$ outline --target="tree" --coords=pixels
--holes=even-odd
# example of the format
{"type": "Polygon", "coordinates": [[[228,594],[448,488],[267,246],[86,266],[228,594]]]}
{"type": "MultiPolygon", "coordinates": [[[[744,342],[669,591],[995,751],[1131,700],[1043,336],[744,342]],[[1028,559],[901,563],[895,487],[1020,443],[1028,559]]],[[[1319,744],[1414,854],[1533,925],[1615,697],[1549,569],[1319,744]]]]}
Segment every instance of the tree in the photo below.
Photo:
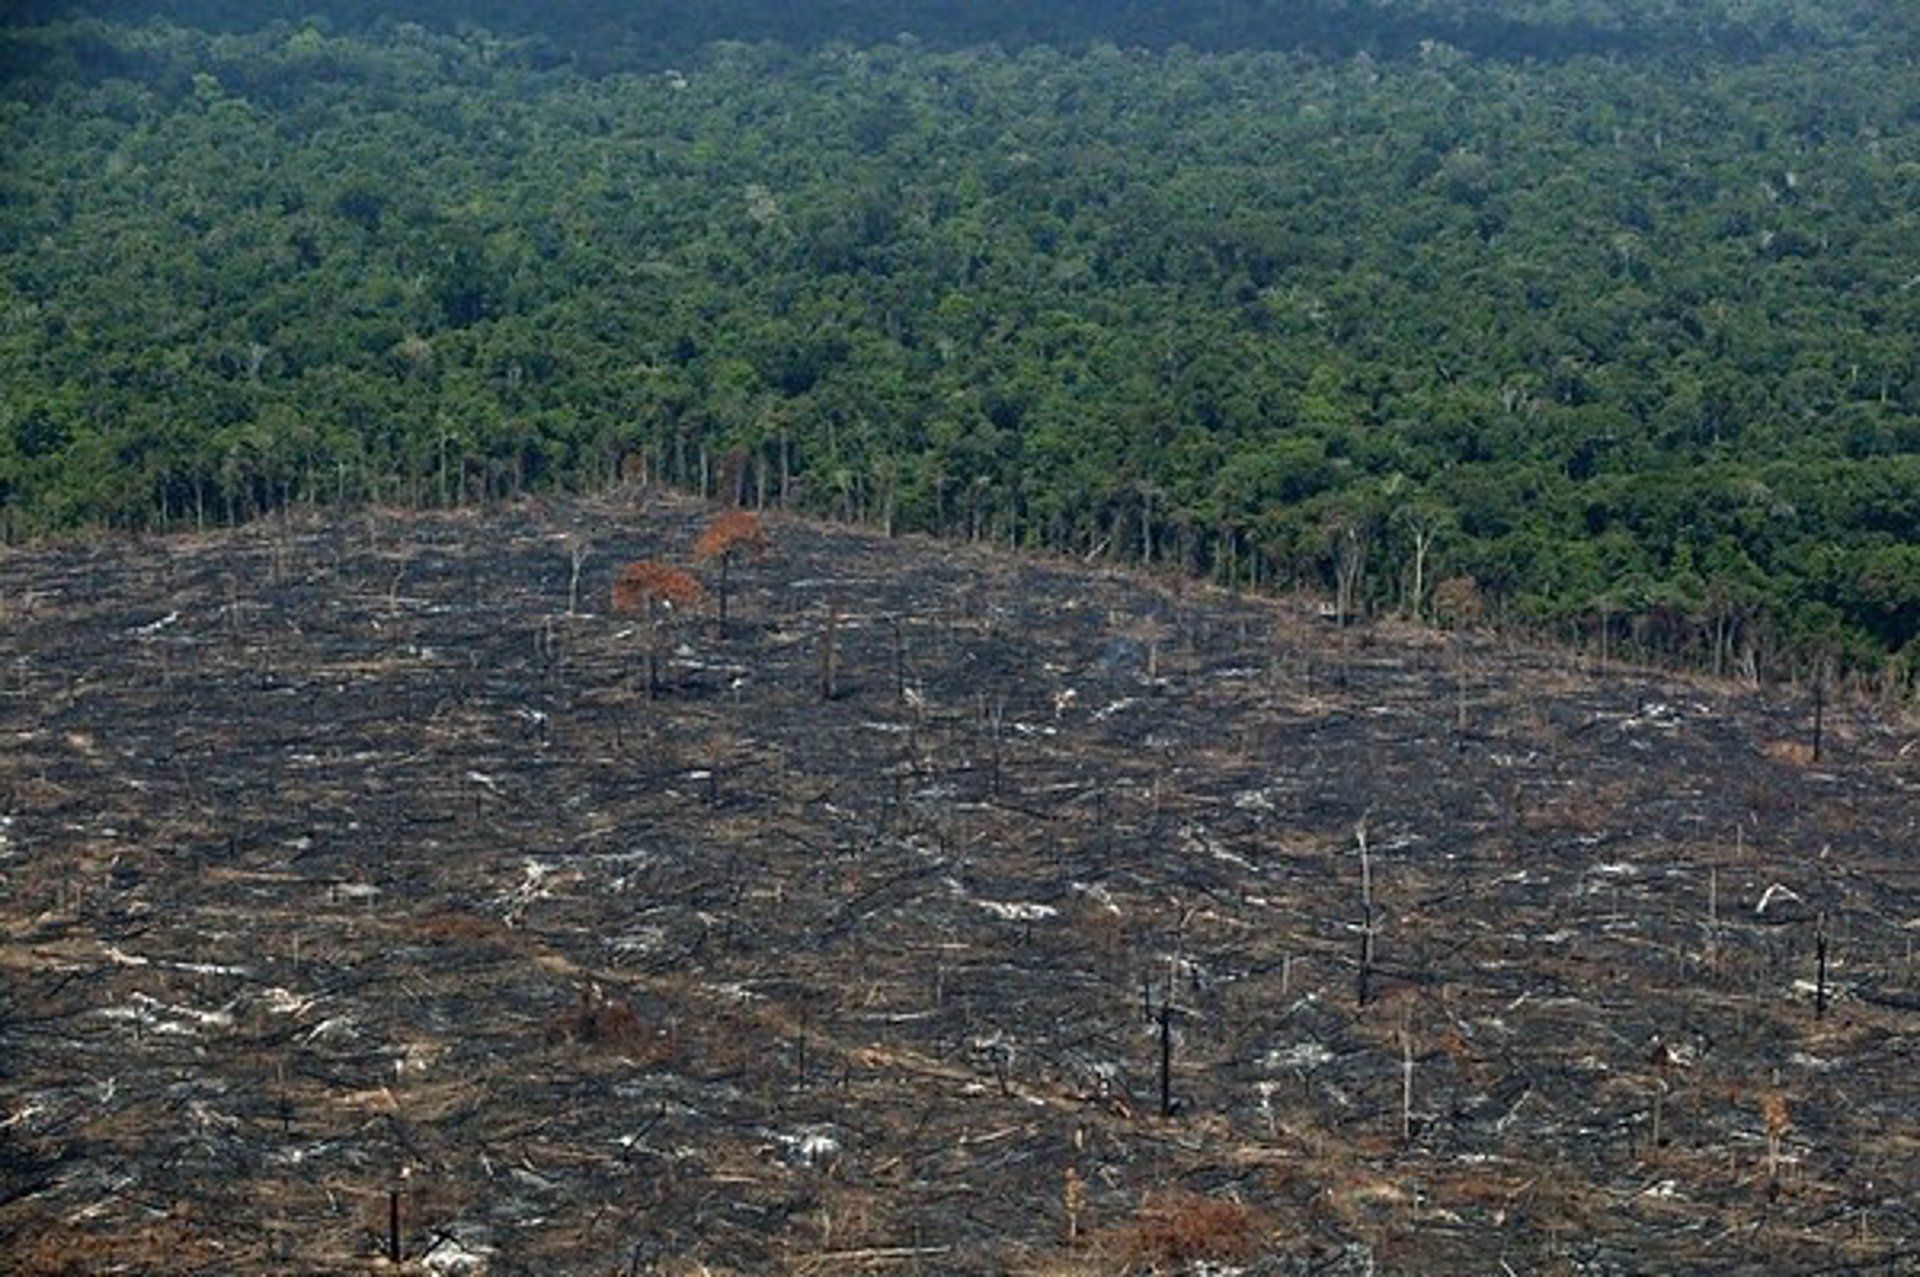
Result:
{"type": "Polygon", "coordinates": [[[612,604],[615,612],[640,617],[647,632],[648,699],[657,699],[661,690],[661,656],[667,625],[676,610],[696,606],[705,594],[697,579],[686,570],[649,560],[629,563],[619,571],[612,588],[612,604]]]}
{"type": "Polygon", "coordinates": [[[592,544],[589,538],[576,534],[570,534],[562,541],[568,553],[570,566],[567,614],[570,618],[577,614],[578,586],[586,560],[591,554],[592,544]]]}
{"type": "Polygon", "coordinates": [[[1335,519],[1328,532],[1331,543],[1336,589],[1336,625],[1343,630],[1356,613],[1360,586],[1364,573],[1371,539],[1368,525],[1356,517],[1344,516],[1335,519]]]}
{"type": "Polygon", "coordinates": [[[1433,610],[1436,617],[1442,624],[1454,629],[1467,629],[1478,625],[1485,616],[1485,604],[1475,579],[1467,576],[1455,576],[1440,581],[1434,589],[1433,610]]]}
{"type": "Polygon", "coordinates": [[[1434,543],[1450,528],[1451,513],[1427,504],[1408,504],[1396,510],[1396,518],[1407,529],[1412,541],[1411,575],[1407,588],[1406,605],[1408,614],[1417,621],[1424,618],[1426,607],[1426,590],[1430,558],[1434,543]]]}
{"type": "Polygon", "coordinates": [[[764,560],[769,553],[770,543],[759,516],[751,511],[735,510],[720,514],[707,525],[695,543],[694,552],[696,559],[703,562],[718,560],[719,570],[717,593],[717,626],[723,637],[727,623],[730,574],[735,558],[747,554],[757,561],[764,560]]]}
{"type": "MultiPolygon", "coordinates": [[[[478,30],[526,5],[477,0],[475,37],[344,22],[329,33],[192,29],[232,0],[140,1],[185,25],[6,23],[0,113],[11,183],[0,214],[0,536],[256,518],[299,502],[466,503],[641,480],[887,525],[1167,564],[1273,589],[1323,579],[1344,621],[1392,605],[1431,619],[1437,576],[1471,570],[1499,613],[1590,624],[1597,590],[1637,577],[1648,605],[1608,616],[1612,639],[1717,668],[1789,674],[1807,636],[1831,628],[1843,667],[1907,669],[1920,613],[1912,529],[1920,519],[1920,387],[1910,355],[1916,301],[1903,244],[1916,18],[1877,0],[1397,1],[1369,4],[1086,6],[1049,27],[1165,41],[1177,30],[1300,32],[1289,18],[1198,20],[1197,10],[1350,11],[1338,42],[1389,48],[1448,12],[1420,57],[1336,58],[1297,76],[1258,56],[1048,54],[1032,72],[887,41],[868,58],[744,45],[643,93],[601,70],[709,42],[714,20],[683,15],[655,38],[540,59],[496,58],[478,30]],[[1697,9],[1688,76],[1670,75],[1668,32],[1697,9]],[[653,139],[628,167],[601,164],[607,135],[653,139]],[[1618,61],[1533,56],[1620,37],[1618,61]],[[1032,121],[1010,163],[995,119],[1032,121]],[[1565,11],[1635,10],[1601,31],[1565,11]]],[[[997,0],[945,23],[955,44],[1022,18],[997,0]]],[[[821,8],[751,2],[773,35],[821,8]]]]}

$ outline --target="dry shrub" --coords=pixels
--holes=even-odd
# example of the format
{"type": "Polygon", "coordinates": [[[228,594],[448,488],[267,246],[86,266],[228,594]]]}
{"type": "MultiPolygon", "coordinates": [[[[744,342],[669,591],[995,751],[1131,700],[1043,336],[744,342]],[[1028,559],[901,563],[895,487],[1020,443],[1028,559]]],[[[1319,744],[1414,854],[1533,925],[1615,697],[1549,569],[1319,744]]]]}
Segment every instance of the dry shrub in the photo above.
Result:
{"type": "Polygon", "coordinates": [[[769,553],[770,543],[759,516],[753,512],[736,510],[720,514],[708,524],[697,540],[694,549],[695,558],[703,560],[743,553],[757,560],[764,560],[769,553]]]}
{"type": "Polygon", "coordinates": [[[1154,1272],[1204,1261],[1229,1262],[1250,1259],[1256,1246],[1256,1229],[1251,1211],[1239,1201],[1179,1191],[1147,1195],[1126,1240],[1125,1255],[1128,1266],[1145,1265],[1154,1272]]]}
{"type": "Polygon", "coordinates": [[[685,570],[652,561],[640,561],[625,565],[617,575],[612,588],[612,602],[614,611],[625,614],[646,613],[654,602],[675,606],[691,606],[699,602],[704,592],[698,580],[685,570]]]}
{"type": "Polygon", "coordinates": [[[582,990],[579,1002],[559,1018],[549,1033],[549,1041],[571,1043],[593,1050],[616,1053],[649,1061],[664,1059],[674,1054],[674,1043],[671,1034],[649,1029],[633,1006],[623,998],[609,997],[596,988],[590,987],[582,990]]]}

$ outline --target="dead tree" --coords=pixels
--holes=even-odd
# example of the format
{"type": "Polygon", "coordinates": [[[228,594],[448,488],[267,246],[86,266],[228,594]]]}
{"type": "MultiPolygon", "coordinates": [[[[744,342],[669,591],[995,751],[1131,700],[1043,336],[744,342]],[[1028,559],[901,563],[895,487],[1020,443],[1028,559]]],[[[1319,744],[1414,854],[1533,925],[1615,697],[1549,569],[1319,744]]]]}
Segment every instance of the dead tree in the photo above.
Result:
{"type": "Polygon", "coordinates": [[[829,600],[827,615],[823,626],[820,649],[819,680],[819,695],[822,702],[830,702],[837,697],[837,633],[840,620],[840,608],[837,595],[829,600]]]}
{"type": "Polygon", "coordinates": [[[698,580],[685,570],[652,561],[641,561],[627,564],[616,577],[612,591],[612,604],[616,612],[640,617],[647,634],[648,699],[657,699],[662,689],[661,664],[667,626],[676,610],[697,605],[703,593],[698,580]]]}
{"type": "Polygon", "coordinates": [[[1169,999],[1160,1006],[1158,1014],[1159,1052],[1159,1111],[1162,1119],[1171,1119],[1174,1109],[1171,1084],[1172,1048],[1172,1017],[1174,1009],[1169,999]]]}
{"type": "Polygon", "coordinates": [[[1005,694],[991,700],[984,692],[979,695],[979,720],[987,735],[989,747],[989,770],[988,795],[998,798],[1002,787],[1003,748],[1006,701],[1005,694]]]}
{"type": "Polygon", "coordinates": [[[578,594],[579,585],[585,563],[591,552],[592,544],[587,538],[569,534],[565,541],[570,563],[567,615],[571,618],[577,614],[578,594]]]}
{"type": "Polygon", "coordinates": [[[1174,1002],[1174,979],[1171,965],[1165,987],[1156,1001],[1153,978],[1143,979],[1142,1008],[1148,1022],[1155,1027],[1157,1046],[1158,1113],[1163,1120],[1172,1118],[1177,1108],[1172,1085],[1172,1071],[1174,1051],[1174,1017],[1180,1013],[1174,1002]]]}
{"type": "Polygon", "coordinates": [[[1816,989],[1815,1010],[1817,1021],[1825,1018],[1828,1002],[1828,958],[1829,944],[1826,917],[1824,913],[1819,918],[1816,934],[1816,989]]]}
{"type": "Polygon", "coordinates": [[[1363,1007],[1369,1004],[1372,993],[1371,987],[1375,952],[1375,918],[1366,820],[1363,818],[1355,831],[1361,863],[1362,912],[1361,947],[1357,983],[1357,1002],[1363,1007]]]}
{"type": "Polygon", "coordinates": [[[1413,1046],[1411,1001],[1403,1011],[1403,1019],[1399,1034],[1402,1053],[1401,1078],[1401,1104],[1399,1134],[1402,1144],[1410,1144],[1412,1139],[1412,1125],[1411,1110],[1415,1059],[1413,1046]]]}
{"type": "Polygon", "coordinates": [[[744,555],[758,561],[764,560],[770,551],[770,543],[758,514],[743,510],[733,510],[719,515],[708,524],[694,544],[694,555],[699,562],[718,561],[719,567],[717,586],[717,629],[724,638],[728,617],[728,607],[731,570],[736,559],[744,555]]]}
{"type": "Polygon", "coordinates": [[[1368,549],[1368,541],[1365,529],[1354,521],[1342,521],[1334,530],[1334,561],[1336,585],[1336,627],[1345,629],[1355,613],[1360,583],[1364,573],[1368,549]]]}
{"type": "Polygon", "coordinates": [[[896,614],[890,617],[892,643],[893,669],[896,701],[904,705],[908,702],[906,675],[906,655],[902,619],[896,614]]]}
{"type": "Polygon", "coordinates": [[[1665,1101],[1671,1090],[1671,1071],[1680,1060],[1664,1040],[1656,1038],[1649,1054],[1649,1062],[1655,1070],[1651,1116],[1651,1129],[1647,1155],[1651,1159],[1665,1143],[1665,1101]]]}
{"type": "Polygon", "coordinates": [[[1419,505],[1408,505],[1397,511],[1397,519],[1408,529],[1413,545],[1411,576],[1406,598],[1407,612],[1415,620],[1423,619],[1426,609],[1428,567],[1434,545],[1446,528],[1446,516],[1435,508],[1419,505]]]}
{"type": "Polygon", "coordinates": [[[399,1265],[403,1259],[401,1224],[400,1192],[397,1188],[389,1190],[388,1262],[393,1265],[399,1265]]]}

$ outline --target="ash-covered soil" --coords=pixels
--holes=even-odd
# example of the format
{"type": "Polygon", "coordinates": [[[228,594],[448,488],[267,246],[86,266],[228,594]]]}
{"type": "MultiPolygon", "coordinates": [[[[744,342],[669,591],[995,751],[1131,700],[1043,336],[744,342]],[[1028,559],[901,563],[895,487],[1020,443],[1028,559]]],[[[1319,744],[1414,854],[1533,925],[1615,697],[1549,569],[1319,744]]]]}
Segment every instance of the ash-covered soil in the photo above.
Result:
{"type": "Polygon", "coordinates": [[[404,1270],[428,1273],[1559,1273],[1920,1271],[1920,748],[1913,731],[1852,704],[1830,708],[1823,760],[1808,758],[1812,698],[1634,671],[1590,672],[1569,655],[1383,629],[1341,634],[1307,611],[1001,554],[770,520],[774,556],[738,566],[727,633],[707,613],[671,622],[662,698],[648,698],[645,624],[607,612],[608,582],[627,560],[685,558],[705,513],[683,503],[639,502],[440,517],[357,515],[198,538],[56,545],[0,561],[0,1266],[19,1273],[381,1271],[397,1200],[404,1270]],[[836,696],[822,701],[822,648],[832,628],[836,696]],[[570,544],[590,544],[569,617],[570,544]],[[1163,1022],[1172,1114],[1161,1113],[1163,1022]]]}

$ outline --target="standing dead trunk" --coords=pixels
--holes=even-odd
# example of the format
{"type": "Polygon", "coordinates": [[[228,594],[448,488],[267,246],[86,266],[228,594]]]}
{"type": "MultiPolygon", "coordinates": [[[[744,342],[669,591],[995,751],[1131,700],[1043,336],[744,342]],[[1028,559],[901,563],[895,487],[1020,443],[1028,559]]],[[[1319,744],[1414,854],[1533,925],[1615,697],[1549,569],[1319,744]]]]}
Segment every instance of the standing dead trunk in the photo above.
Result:
{"type": "Polygon", "coordinates": [[[838,599],[834,598],[829,603],[827,616],[823,626],[820,651],[819,680],[820,699],[824,702],[835,700],[837,693],[837,658],[836,645],[840,611],[838,599]]]}
{"type": "Polygon", "coordinates": [[[1366,544],[1359,530],[1349,525],[1339,529],[1335,550],[1336,603],[1336,625],[1344,630],[1356,612],[1358,587],[1364,572],[1366,556],[1366,544]]]}
{"type": "Polygon", "coordinates": [[[1824,722],[1826,691],[1826,681],[1824,668],[1816,671],[1814,689],[1814,709],[1812,743],[1812,760],[1818,762],[1822,760],[1823,750],[1824,722]]]}
{"type": "Polygon", "coordinates": [[[1159,1111],[1162,1119],[1170,1119],[1173,1114],[1173,1100],[1171,1086],[1172,1037],[1171,1029],[1172,1005],[1170,999],[1161,1004],[1158,1015],[1159,1049],[1159,1111]]]}
{"type": "Polygon", "coordinates": [[[569,578],[567,615],[572,618],[577,612],[579,586],[584,564],[591,551],[591,544],[584,540],[570,538],[568,546],[571,570],[569,578]]]}
{"type": "Polygon", "coordinates": [[[646,622],[648,631],[647,660],[648,696],[650,701],[659,699],[662,690],[661,667],[661,646],[664,626],[657,615],[649,615],[646,622]]]}
{"type": "Polygon", "coordinates": [[[1401,1027],[1402,1067],[1400,1138],[1403,1144],[1411,1142],[1411,1102],[1413,1090],[1414,1062],[1411,1028],[1411,1014],[1410,1009],[1401,1027]]]}
{"type": "Polygon", "coordinates": [[[1824,916],[1822,916],[1816,936],[1816,1020],[1824,1019],[1828,1002],[1828,938],[1824,916]]]}
{"type": "Polygon", "coordinates": [[[1361,861],[1363,919],[1357,989],[1358,1005],[1367,1006],[1371,998],[1371,986],[1375,947],[1375,928],[1369,852],[1366,823],[1364,818],[1357,829],[1356,834],[1361,861]]]}

